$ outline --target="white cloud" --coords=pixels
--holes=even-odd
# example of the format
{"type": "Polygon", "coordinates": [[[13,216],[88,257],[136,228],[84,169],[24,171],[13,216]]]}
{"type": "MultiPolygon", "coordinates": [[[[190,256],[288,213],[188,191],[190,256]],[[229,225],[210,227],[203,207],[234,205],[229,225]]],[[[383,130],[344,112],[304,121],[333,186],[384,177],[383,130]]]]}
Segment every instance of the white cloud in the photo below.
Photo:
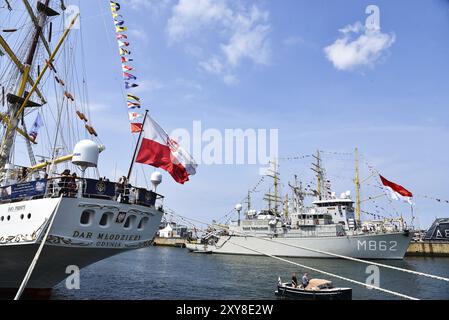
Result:
{"type": "Polygon", "coordinates": [[[178,43],[184,40],[189,40],[188,46],[192,46],[200,35],[205,36],[207,31],[215,33],[213,39],[218,39],[215,50],[207,50],[203,44],[200,51],[196,50],[196,57],[200,60],[199,65],[201,69],[211,74],[220,76],[226,84],[237,84],[236,70],[245,59],[259,65],[269,65],[271,58],[271,49],[269,39],[269,33],[271,29],[269,22],[269,12],[260,10],[256,5],[245,7],[242,3],[234,6],[227,0],[181,0],[172,8],[172,16],[167,23],[167,31],[170,44],[178,43]]]}
{"type": "Polygon", "coordinates": [[[204,61],[202,61],[199,63],[202,68],[206,71],[213,74],[219,75],[223,73],[225,69],[225,67],[218,56],[214,56],[209,59],[210,60],[204,61]]]}
{"type": "Polygon", "coordinates": [[[254,5],[249,13],[250,14],[241,13],[237,14],[233,23],[234,32],[228,44],[220,46],[225,54],[230,65],[234,67],[238,65],[240,60],[247,57],[257,64],[269,64],[271,52],[268,39],[268,35],[270,30],[270,25],[266,24],[268,20],[268,12],[262,12],[254,5]]]}
{"type": "Polygon", "coordinates": [[[349,25],[339,30],[342,36],[332,44],[324,49],[326,56],[333,64],[336,69],[346,71],[365,66],[372,67],[392,45],[395,41],[395,35],[393,34],[382,33],[380,29],[368,29],[359,22],[352,25],[349,25]]]}
{"type": "Polygon", "coordinates": [[[231,18],[233,13],[228,7],[225,1],[220,0],[216,1],[210,0],[180,0],[178,4],[173,7],[173,16],[169,19],[167,29],[170,41],[173,42],[179,41],[191,35],[203,27],[212,23],[216,23],[222,21],[227,21],[231,18]]]}

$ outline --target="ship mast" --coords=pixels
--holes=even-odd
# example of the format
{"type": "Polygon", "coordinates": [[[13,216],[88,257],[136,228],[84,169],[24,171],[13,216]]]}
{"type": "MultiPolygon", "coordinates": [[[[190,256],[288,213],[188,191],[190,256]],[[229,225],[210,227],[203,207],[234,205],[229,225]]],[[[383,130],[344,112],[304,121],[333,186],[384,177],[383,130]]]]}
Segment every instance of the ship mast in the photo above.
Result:
{"type": "Polygon", "coordinates": [[[269,170],[269,174],[267,176],[273,179],[274,183],[274,193],[271,193],[271,188],[269,192],[270,193],[265,194],[264,200],[268,201],[269,205],[269,209],[271,212],[271,203],[274,202],[274,212],[277,217],[279,214],[279,205],[282,201],[281,197],[279,195],[279,190],[280,180],[277,163],[276,160],[272,162],[269,163],[272,165],[272,169],[269,170]]]}
{"type": "Polygon", "coordinates": [[[317,185],[317,192],[318,200],[322,200],[323,172],[321,162],[321,155],[319,150],[318,150],[316,155],[311,155],[316,159],[316,163],[313,163],[313,168],[310,169],[316,173],[318,187],[317,185]]]}
{"type": "MultiPolygon", "coordinates": [[[[0,150],[0,169],[2,169],[9,163],[14,142],[20,119],[22,119],[23,113],[20,109],[22,109],[23,105],[27,106],[25,97],[30,94],[26,92],[27,85],[30,81],[30,76],[39,43],[39,39],[43,36],[42,32],[47,21],[47,17],[56,13],[50,7],[49,9],[50,0],[46,0],[44,4],[39,1],[37,2],[39,14],[38,18],[35,17],[27,0],[23,0],[29,14],[34,23],[34,33],[30,45],[30,49],[23,64],[18,61],[19,65],[18,66],[22,74],[16,94],[16,96],[10,95],[13,101],[10,105],[8,112],[8,124],[4,134],[0,150]]],[[[36,83],[32,86],[36,88],[38,83],[36,83]]],[[[16,56],[11,51],[10,55],[16,56]]],[[[27,138],[26,132],[24,132],[25,137],[27,138]]]]}
{"type": "Polygon", "coordinates": [[[355,151],[355,177],[354,181],[356,190],[356,221],[360,221],[361,217],[361,213],[360,202],[361,204],[360,195],[360,185],[359,166],[359,157],[358,148],[356,148],[355,151]]]}

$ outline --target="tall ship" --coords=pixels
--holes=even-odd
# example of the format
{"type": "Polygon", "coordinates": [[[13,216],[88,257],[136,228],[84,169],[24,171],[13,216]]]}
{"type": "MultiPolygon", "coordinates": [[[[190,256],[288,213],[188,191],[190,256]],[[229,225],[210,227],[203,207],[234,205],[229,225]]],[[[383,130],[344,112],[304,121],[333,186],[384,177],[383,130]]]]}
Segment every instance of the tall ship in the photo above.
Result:
{"type": "MultiPolygon", "coordinates": [[[[100,176],[99,158],[105,149],[92,123],[84,65],[82,41],[82,31],[77,28],[80,15],[62,1],[2,1],[0,8],[0,95],[2,131],[0,157],[0,292],[19,297],[23,291],[25,295],[49,297],[52,288],[69,276],[74,267],[79,269],[123,252],[150,246],[161,222],[164,211],[161,203],[163,196],[155,192],[162,177],[158,171],[150,176],[154,187],[139,187],[131,183],[132,164],[128,175],[115,182],[100,176]],[[46,156],[39,156],[34,153],[38,152],[46,156]]],[[[118,40],[125,38],[123,21],[118,21],[120,4],[110,1],[118,40]]],[[[127,95],[135,101],[127,103],[132,119],[139,118],[140,99],[133,94],[127,95]]],[[[132,70],[126,64],[128,51],[121,48],[120,52],[124,70],[132,70]]],[[[140,123],[140,149],[143,145],[142,138],[144,125],[140,123]]],[[[126,82],[126,89],[135,88],[136,84],[126,82]]],[[[130,139],[120,142],[130,145],[134,142],[130,139]]],[[[137,146],[133,163],[138,162],[137,146]]],[[[140,162],[147,164],[144,153],[140,162]]],[[[127,81],[132,77],[125,73],[127,81]]],[[[109,10],[109,1],[104,3],[109,10]]]]}
{"type": "MultiPolygon", "coordinates": [[[[293,194],[293,201],[285,200],[279,196],[280,177],[275,163],[268,176],[274,180],[271,190],[275,191],[267,193],[264,198],[268,203],[268,209],[259,211],[253,210],[248,206],[243,219],[241,217],[242,205],[238,204],[235,209],[238,213],[238,219],[226,225],[210,226],[200,244],[191,242],[187,247],[190,251],[223,254],[252,255],[266,255],[290,257],[327,258],[390,259],[403,259],[412,237],[411,233],[406,227],[402,218],[385,220],[370,220],[362,221],[361,214],[360,183],[358,165],[358,152],[356,149],[356,171],[355,178],[356,200],[352,199],[350,190],[337,196],[331,189],[326,178],[319,151],[314,157],[316,161],[312,167],[317,179],[317,188],[307,190],[295,179],[295,183],[289,185],[293,194]],[[307,204],[306,198],[312,198],[312,202],[307,204]]],[[[250,202],[250,195],[248,195],[248,205],[250,202]]]]}

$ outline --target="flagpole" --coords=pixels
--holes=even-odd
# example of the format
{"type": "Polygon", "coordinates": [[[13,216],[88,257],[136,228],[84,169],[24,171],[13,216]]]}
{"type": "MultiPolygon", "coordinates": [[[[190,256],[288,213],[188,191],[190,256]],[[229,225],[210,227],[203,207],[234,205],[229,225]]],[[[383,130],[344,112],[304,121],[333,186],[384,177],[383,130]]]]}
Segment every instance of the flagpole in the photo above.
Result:
{"type": "Polygon", "coordinates": [[[142,124],[142,129],[140,132],[139,136],[134,153],[130,166],[127,178],[127,181],[129,181],[131,177],[137,154],[143,133],[145,124],[147,119],[147,116],[149,111],[147,109],[144,116],[144,120],[142,124]]]}

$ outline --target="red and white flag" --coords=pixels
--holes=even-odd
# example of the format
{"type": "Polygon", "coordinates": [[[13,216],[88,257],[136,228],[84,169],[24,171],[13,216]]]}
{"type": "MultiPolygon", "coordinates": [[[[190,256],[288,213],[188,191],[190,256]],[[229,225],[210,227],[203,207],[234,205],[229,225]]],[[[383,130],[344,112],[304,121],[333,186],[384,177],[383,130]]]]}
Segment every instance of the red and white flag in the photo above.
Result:
{"type": "Polygon", "coordinates": [[[197,165],[191,156],[186,151],[181,148],[177,142],[169,138],[168,134],[148,115],[144,123],[140,147],[136,159],[137,163],[145,164],[160,168],[168,172],[174,179],[178,183],[183,184],[189,180],[189,176],[196,174],[197,165]]]}
{"type": "Polygon", "coordinates": [[[389,191],[390,193],[391,198],[395,200],[401,200],[410,204],[413,204],[411,200],[413,196],[413,194],[402,186],[392,182],[380,175],[380,178],[385,189],[389,191]]]}

